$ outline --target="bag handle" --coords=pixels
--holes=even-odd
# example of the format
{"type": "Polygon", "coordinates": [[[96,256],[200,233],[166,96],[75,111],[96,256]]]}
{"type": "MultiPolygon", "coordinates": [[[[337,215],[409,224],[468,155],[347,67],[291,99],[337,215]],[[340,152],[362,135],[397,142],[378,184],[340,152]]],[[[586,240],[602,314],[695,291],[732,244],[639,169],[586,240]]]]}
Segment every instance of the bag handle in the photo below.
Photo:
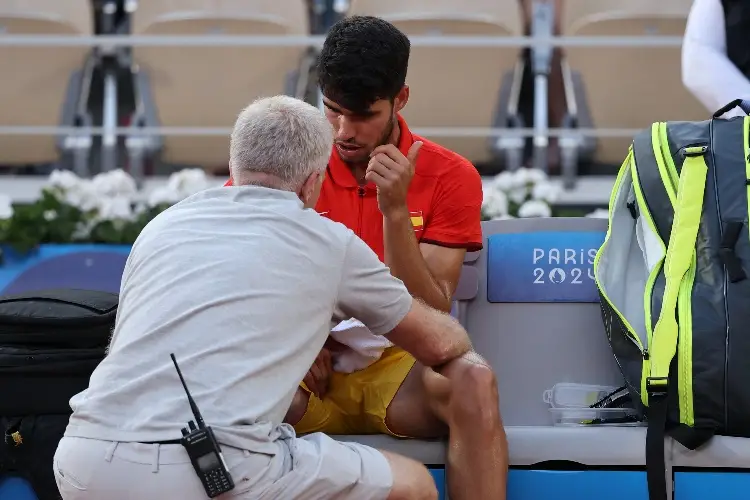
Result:
{"type": "Polygon", "coordinates": [[[650,350],[650,364],[651,372],[647,384],[666,385],[669,373],[669,366],[676,353],[678,334],[678,326],[676,318],[677,299],[680,285],[692,262],[703,206],[704,194],[708,168],[704,156],[708,150],[705,146],[684,148],[686,156],[680,177],[674,216],[669,243],[664,263],[664,271],[666,282],[661,313],[653,332],[650,350]]]}
{"type": "Polygon", "coordinates": [[[709,148],[703,146],[684,148],[685,160],[680,174],[671,232],[663,269],[666,280],[661,312],[650,341],[650,367],[646,382],[648,413],[648,427],[646,437],[646,463],[649,498],[653,500],[668,498],[665,474],[664,443],[668,412],[668,384],[670,363],[675,356],[680,333],[677,318],[679,289],[696,255],[695,247],[703,206],[706,180],[708,169],[704,156],[709,148]]]}
{"type": "Polygon", "coordinates": [[[750,115],[750,100],[746,99],[747,100],[739,99],[735,99],[717,111],[713,114],[713,118],[718,118],[734,108],[739,107],[744,111],[746,115],[750,115]]]}

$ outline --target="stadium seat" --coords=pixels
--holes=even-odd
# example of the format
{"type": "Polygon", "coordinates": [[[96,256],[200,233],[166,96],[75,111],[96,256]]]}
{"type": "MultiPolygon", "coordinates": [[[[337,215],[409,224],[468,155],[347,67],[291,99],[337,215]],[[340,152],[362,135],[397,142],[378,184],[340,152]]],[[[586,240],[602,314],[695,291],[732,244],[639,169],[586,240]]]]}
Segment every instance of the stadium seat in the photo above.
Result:
{"type": "MultiPolygon", "coordinates": [[[[701,120],[710,118],[704,108],[684,87],[681,80],[681,60],[680,47],[566,47],[565,62],[574,75],[567,79],[568,95],[579,102],[572,109],[588,110],[595,128],[643,128],[655,121],[680,120],[701,120]]],[[[566,0],[563,5],[561,28],[562,36],[683,36],[692,0],[566,0]]],[[[632,137],[599,138],[594,162],[619,166],[625,157],[632,137]]],[[[578,126],[587,128],[592,125],[579,121],[578,126]]]]}
{"type": "MultiPolygon", "coordinates": [[[[94,62],[88,47],[34,47],[10,46],[0,48],[0,93],[2,100],[0,107],[0,125],[53,127],[57,126],[90,125],[87,109],[88,97],[94,62]]],[[[93,17],[90,0],[7,0],[0,3],[0,33],[13,35],[93,35],[93,17]]],[[[78,150],[81,161],[85,163],[91,142],[90,137],[69,138],[51,135],[0,135],[0,166],[22,166],[56,163],[63,151],[78,150]]]]}
{"type": "MultiPolygon", "coordinates": [[[[420,47],[412,46],[407,82],[411,90],[410,100],[402,113],[412,128],[433,127],[504,127],[509,119],[508,103],[512,94],[513,72],[519,58],[519,47],[474,48],[420,47]],[[504,96],[501,100],[501,86],[504,96]]],[[[520,36],[522,32],[522,18],[518,0],[468,0],[460,2],[449,0],[352,0],[349,15],[373,15],[387,20],[408,35],[431,35],[520,36]]],[[[476,164],[491,162],[494,139],[483,137],[454,137],[434,136],[435,141],[461,154],[476,164]]]]}
{"type": "MultiPolygon", "coordinates": [[[[297,74],[304,76],[302,83],[304,87],[309,72],[303,65],[312,63],[307,47],[249,47],[134,47],[135,85],[139,111],[132,122],[133,126],[202,127],[232,127],[240,110],[256,98],[286,93],[297,96],[297,74]]],[[[132,35],[309,35],[308,9],[303,1],[249,0],[150,0],[140,3],[132,17],[132,35]]],[[[227,167],[229,136],[166,136],[145,148],[159,151],[162,163],[201,166],[206,168],[227,167]]],[[[132,155],[142,144],[130,140],[129,149],[132,155]]]]}

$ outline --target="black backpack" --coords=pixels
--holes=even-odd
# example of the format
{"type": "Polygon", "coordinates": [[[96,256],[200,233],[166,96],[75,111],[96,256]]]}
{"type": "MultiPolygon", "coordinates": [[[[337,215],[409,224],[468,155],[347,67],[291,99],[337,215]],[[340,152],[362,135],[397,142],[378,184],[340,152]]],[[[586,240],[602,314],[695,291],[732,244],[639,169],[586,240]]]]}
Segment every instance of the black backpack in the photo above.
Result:
{"type": "Polygon", "coordinates": [[[609,209],[609,232],[594,261],[594,276],[601,295],[602,316],[608,339],[630,390],[647,418],[646,463],[650,500],[668,499],[665,457],[665,434],[692,451],[704,445],[715,435],[750,438],[750,364],[750,344],[747,330],[750,319],[750,244],[748,225],[750,190],[750,117],[719,118],[737,106],[750,116],[750,101],[735,100],[715,113],[713,119],[696,122],[674,121],[656,123],[636,136],[615,183],[609,209]]]}
{"type": "Polygon", "coordinates": [[[4,441],[0,446],[0,474],[9,474],[23,477],[30,482],[40,500],[60,499],[52,469],[53,456],[67,425],[70,413],[69,399],[87,388],[91,374],[104,357],[115,322],[119,295],[107,292],[69,289],[61,289],[0,296],[0,424],[4,432],[4,441]]]}

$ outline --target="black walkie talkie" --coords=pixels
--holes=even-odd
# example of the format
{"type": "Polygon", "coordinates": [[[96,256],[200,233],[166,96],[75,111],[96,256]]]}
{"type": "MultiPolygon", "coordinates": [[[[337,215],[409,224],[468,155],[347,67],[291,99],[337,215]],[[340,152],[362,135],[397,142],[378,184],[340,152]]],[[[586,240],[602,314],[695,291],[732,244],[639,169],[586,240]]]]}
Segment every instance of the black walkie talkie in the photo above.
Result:
{"type": "Polygon", "coordinates": [[[220,447],[210,427],[206,426],[199,410],[188,389],[174,355],[170,354],[171,357],[187,396],[189,404],[197,424],[191,420],[188,424],[189,428],[181,428],[182,436],[181,443],[188,453],[194,469],[201,481],[208,496],[213,498],[234,488],[234,482],[224,460],[220,447]]]}

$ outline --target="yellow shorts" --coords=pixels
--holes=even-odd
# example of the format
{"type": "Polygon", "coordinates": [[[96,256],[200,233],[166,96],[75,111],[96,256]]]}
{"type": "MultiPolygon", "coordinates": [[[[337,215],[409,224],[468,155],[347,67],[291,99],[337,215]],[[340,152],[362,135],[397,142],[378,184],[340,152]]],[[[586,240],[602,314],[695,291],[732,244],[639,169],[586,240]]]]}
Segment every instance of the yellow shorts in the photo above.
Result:
{"type": "MultiPolygon", "coordinates": [[[[385,350],[381,358],[365,369],[351,373],[342,373],[334,372],[331,376],[328,391],[322,400],[311,393],[306,413],[295,426],[297,434],[305,434],[313,432],[324,432],[328,434],[386,434],[402,437],[390,431],[385,422],[386,410],[411,369],[415,363],[415,358],[400,348],[392,347],[385,350]]],[[[303,382],[300,386],[309,393],[309,391],[303,382]]]]}

